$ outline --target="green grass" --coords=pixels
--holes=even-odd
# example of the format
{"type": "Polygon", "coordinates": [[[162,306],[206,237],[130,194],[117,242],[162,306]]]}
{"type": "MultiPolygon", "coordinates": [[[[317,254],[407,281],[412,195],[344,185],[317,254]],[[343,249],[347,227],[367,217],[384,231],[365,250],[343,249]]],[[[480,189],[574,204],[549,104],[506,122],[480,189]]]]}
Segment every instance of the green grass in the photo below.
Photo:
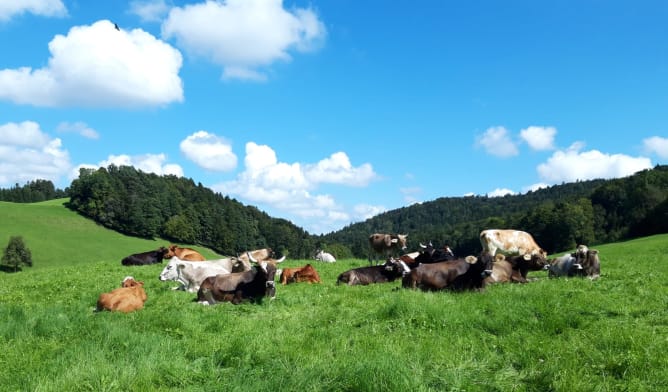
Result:
{"type": "MultiPolygon", "coordinates": [[[[121,267],[119,257],[147,244],[115,234],[94,232],[92,225],[87,243],[116,254],[83,263],[79,248],[70,248],[72,264],[43,257],[44,268],[27,268],[17,274],[0,274],[0,390],[17,391],[653,391],[668,390],[668,234],[594,247],[600,251],[602,275],[596,282],[580,278],[548,279],[544,271],[528,275],[539,280],[523,285],[495,285],[482,292],[428,293],[398,289],[400,282],[361,287],[335,286],[336,277],[344,270],[367,264],[362,260],[340,260],[332,264],[314,263],[324,283],[278,286],[276,299],[258,304],[203,306],[193,302],[195,294],[170,290],[171,284],[157,280],[162,265],[121,267]],[[117,287],[123,277],[130,274],[143,281],[149,298],[143,310],[129,314],[91,312],[99,294],[117,287]]],[[[40,236],[26,241],[33,250],[41,247],[40,236]]],[[[305,265],[306,260],[285,260],[284,267],[305,265]]],[[[88,226],[87,220],[61,212],[67,218],[88,226]]],[[[60,239],[68,236],[63,228],[60,239]]]]}

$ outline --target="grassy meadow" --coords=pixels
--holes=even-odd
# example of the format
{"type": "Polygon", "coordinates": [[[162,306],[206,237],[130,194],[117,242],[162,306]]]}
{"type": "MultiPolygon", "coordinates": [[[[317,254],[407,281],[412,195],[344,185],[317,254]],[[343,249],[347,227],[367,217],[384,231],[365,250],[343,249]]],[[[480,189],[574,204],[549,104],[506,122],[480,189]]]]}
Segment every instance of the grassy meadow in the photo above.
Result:
{"type": "MultiPolygon", "coordinates": [[[[123,267],[119,260],[127,254],[157,248],[162,242],[129,238],[107,230],[65,209],[61,201],[28,205],[0,203],[0,236],[22,235],[33,254],[35,266],[14,274],[0,272],[0,390],[15,391],[656,391],[668,389],[668,234],[619,243],[592,246],[600,251],[602,277],[596,281],[578,278],[548,279],[545,272],[531,272],[533,283],[493,285],[482,292],[430,293],[400,289],[400,282],[367,286],[335,286],[336,276],[346,269],[367,265],[365,260],[340,260],[332,264],[314,263],[324,283],[277,286],[277,299],[257,304],[203,306],[193,302],[195,294],[170,290],[175,284],[158,280],[162,265],[123,267]],[[92,312],[99,294],[117,287],[126,274],[144,281],[148,299],[143,310],[129,314],[92,312]]],[[[301,266],[310,261],[287,259],[283,267],[301,266]]]]}

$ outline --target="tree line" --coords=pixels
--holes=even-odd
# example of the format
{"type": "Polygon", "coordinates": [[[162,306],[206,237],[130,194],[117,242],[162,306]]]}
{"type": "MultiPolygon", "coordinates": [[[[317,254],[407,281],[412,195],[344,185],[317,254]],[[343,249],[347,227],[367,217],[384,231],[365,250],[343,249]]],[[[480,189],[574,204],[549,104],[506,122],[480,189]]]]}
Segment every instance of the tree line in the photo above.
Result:
{"type": "Polygon", "coordinates": [[[442,198],[385,212],[367,220],[349,225],[338,231],[323,235],[313,235],[285,219],[273,218],[253,206],[246,206],[234,199],[215,192],[190,179],[170,175],[162,176],[144,172],[129,166],[110,166],[106,168],[80,170],[79,178],[74,180],[66,191],[55,189],[49,181],[39,180],[7,190],[0,190],[0,199],[9,201],[30,202],[70,196],[67,207],[109,228],[125,234],[147,238],[161,237],[178,243],[199,244],[210,248],[221,254],[233,255],[248,249],[269,247],[291,258],[312,258],[316,249],[322,249],[340,258],[366,258],[368,254],[368,236],[375,232],[409,234],[410,250],[416,250],[419,243],[447,244],[459,255],[480,252],[479,232],[491,228],[513,228],[530,232],[541,246],[551,253],[572,249],[578,244],[592,245],[629,239],[636,237],[668,232],[668,166],[658,166],[621,179],[581,181],[552,186],[523,194],[500,197],[474,196],[442,198]]]}

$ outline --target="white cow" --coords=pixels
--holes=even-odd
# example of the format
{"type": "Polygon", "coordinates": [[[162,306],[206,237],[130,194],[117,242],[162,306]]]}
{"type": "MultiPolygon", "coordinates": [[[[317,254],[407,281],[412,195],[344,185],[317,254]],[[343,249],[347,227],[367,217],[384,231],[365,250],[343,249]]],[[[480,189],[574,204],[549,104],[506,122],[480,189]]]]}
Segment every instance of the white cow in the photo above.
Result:
{"type": "Polygon", "coordinates": [[[197,292],[202,281],[209,276],[214,276],[220,274],[229,274],[233,268],[229,268],[231,262],[230,259],[225,259],[206,261],[186,261],[182,260],[177,257],[172,257],[169,262],[164,268],[159,277],[160,281],[175,281],[181,284],[173,290],[184,290],[190,292],[197,292]]]}
{"type": "Polygon", "coordinates": [[[493,256],[500,253],[506,256],[517,255],[537,255],[545,259],[547,258],[547,252],[540,247],[529,233],[523,231],[508,229],[505,230],[493,229],[483,230],[480,234],[480,241],[482,246],[483,252],[487,253],[493,256]]]}
{"type": "Polygon", "coordinates": [[[336,262],[336,261],[335,257],[331,254],[323,251],[319,249],[315,256],[315,259],[319,261],[332,263],[330,262],[336,262]]]}
{"type": "Polygon", "coordinates": [[[548,270],[548,277],[572,276],[581,275],[583,268],[582,266],[572,254],[566,254],[562,256],[550,260],[548,265],[544,268],[548,270]]]}

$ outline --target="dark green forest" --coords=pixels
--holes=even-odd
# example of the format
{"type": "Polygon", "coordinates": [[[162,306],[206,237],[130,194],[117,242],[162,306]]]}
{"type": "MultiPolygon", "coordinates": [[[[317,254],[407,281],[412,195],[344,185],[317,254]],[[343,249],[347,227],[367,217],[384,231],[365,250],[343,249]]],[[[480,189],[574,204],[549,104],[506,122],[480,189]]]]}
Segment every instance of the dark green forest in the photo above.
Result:
{"type": "Polygon", "coordinates": [[[214,192],[191,179],[145,173],[132,167],[112,165],[101,169],[81,169],[79,176],[66,191],[56,190],[49,181],[38,180],[24,186],[0,191],[0,198],[6,201],[31,202],[69,196],[67,207],[111,229],[130,235],[148,238],[162,237],[178,243],[200,244],[225,255],[232,255],[248,249],[271,247],[280,254],[295,258],[312,258],[316,249],[321,248],[340,258],[366,258],[368,254],[368,235],[375,232],[409,234],[409,251],[417,250],[420,243],[448,244],[458,255],[480,252],[479,232],[491,228],[514,228],[530,232],[541,246],[551,253],[572,249],[578,244],[594,245],[668,232],[668,166],[658,166],[621,179],[582,181],[557,185],[524,194],[499,197],[474,196],[460,197],[446,197],[386,212],[364,221],[349,225],[338,231],[324,235],[313,235],[284,219],[274,218],[253,206],[246,206],[234,199],[214,192]]]}

